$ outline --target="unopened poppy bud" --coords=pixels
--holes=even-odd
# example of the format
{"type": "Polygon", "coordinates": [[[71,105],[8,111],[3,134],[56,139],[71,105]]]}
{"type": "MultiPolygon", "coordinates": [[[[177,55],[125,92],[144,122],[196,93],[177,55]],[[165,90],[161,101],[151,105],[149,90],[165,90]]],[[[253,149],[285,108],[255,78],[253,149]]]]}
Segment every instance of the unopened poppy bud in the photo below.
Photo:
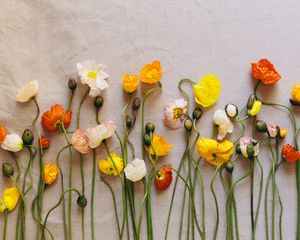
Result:
{"type": "Polygon", "coordinates": [[[3,163],[2,166],[2,170],[3,174],[7,177],[9,177],[13,176],[14,172],[14,170],[13,166],[9,163],[3,163]]]}
{"type": "Polygon", "coordinates": [[[260,132],[266,132],[268,131],[267,126],[267,125],[264,121],[260,120],[257,120],[255,123],[255,128],[260,132]]]}
{"type": "Polygon", "coordinates": [[[132,105],[132,109],[136,111],[140,108],[140,104],[141,104],[140,98],[136,97],[133,101],[132,105]]]}
{"type": "Polygon", "coordinates": [[[127,128],[130,128],[132,125],[132,120],[131,116],[127,115],[126,116],[126,124],[127,128]]]}
{"type": "Polygon", "coordinates": [[[236,106],[233,104],[227,104],[225,107],[225,111],[228,117],[235,118],[238,114],[238,110],[237,106],[236,106]]]}
{"type": "Polygon", "coordinates": [[[232,173],[234,169],[234,166],[232,162],[228,162],[226,165],[226,170],[230,173],[232,173]]]}
{"type": "Polygon", "coordinates": [[[281,128],[279,134],[280,138],[284,138],[285,137],[287,133],[287,129],[286,128],[282,128],[282,130],[281,128]]]}
{"type": "Polygon", "coordinates": [[[149,122],[147,124],[146,122],[145,129],[146,133],[153,133],[155,130],[155,125],[153,123],[149,122]]]}
{"type": "Polygon", "coordinates": [[[241,151],[240,144],[237,144],[236,147],[236,152],[237,154],[241,154],[241,151]]]}
{"type": "Polygon", "coordinates": [[[151,144],[151,137],[149,135],[145,135],[144,138],[144,145],[146,146],[150,146],[151,144]]]}
{"type": "Polygon", "coordinates": [[[87,201],[86,197],[85,197],[82,195],[80,195],[77,200],[77,205],[82,208],[85,208],[87,204],[87,201]]]}
{"type": "Polygon", "coordinates": [[[247,154],[249,159],[252,159],[253,158],[255,154],[255,150],[253,145],[252,144],[248,144],[247,147],[247,154]]]}
{"type": "Polygon", "coordinates": [[[34,139],[34,136],[32,132],[28,129],[26,129],[23,133],[22,138],[22,142],[23,140],[24,145],[31,145],[34,139]]]}
{"type": "Polygon", "coordinates": [[[94,102],[94,106],[98,109],[100,109],[103,105],[103,98],[101,96],[97,96],[96,98],[95,96],[94,102]]]}
{"type": "Polygon", "coordinates": [[[70,90],[74,91],[77,87],[77,84],[74,78],[70,78],[68,82],[68,86],[70,90]]]}
{"type": "Polygon", "coordinates": [[[256,98],[254,94],[251,94],[248,99],[247,105],[247,109],[252,109],[253,105],[256,100],[256,98]]]}
{"type": "Polygon", "coordinates": [[[193,123],[191,119],[189,118],[187,118],[184,122],[184,126],[187,131],[191,131],[192,127],[193,127],[193,123]]]}
{"type": "Polygon", "coordinates": [[[203,113],[203,110],[200,108],[196,108],[193,112],[192,116],[193,114],[193,119],[197,119],[196,120],[200,119],[203,113]]]}

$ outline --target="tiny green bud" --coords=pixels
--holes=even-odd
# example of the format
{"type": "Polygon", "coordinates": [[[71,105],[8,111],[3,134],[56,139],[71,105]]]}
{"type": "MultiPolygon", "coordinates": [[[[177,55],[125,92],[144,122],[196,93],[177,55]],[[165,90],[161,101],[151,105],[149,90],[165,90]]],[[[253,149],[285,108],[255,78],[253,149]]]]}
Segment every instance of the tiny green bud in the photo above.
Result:
{"type": "Polygon", "coordinates": [[[252,109],[253,105],[256,100],[256,98],[254,94],[251,94],[248,99],[247,105],[247,109],[252,109]]]}
{"type": "Polygon", "coordinates": [[[141,104],[140,98],[136,97],[133,101],[132,105],[132,109],[135,111],[136,111],[140,108],[140,104],[141,104]]]}
{"type": "Polygon", "coordinates": [[[32,132],[28,129],[26,129],[23,133],[22,138],[22,142],[23,140],[24,145],[31,145],[34,139],[34,136],[32,132]]]}
{"type": "Polygon", "coordinates": [[[196,120],[200,119],[203,113],[203,110],[201,108],[197,108],[195,109],[194,110],[192,115],[194,120],[195,118],[196,120]]]}
{"type": "Polygon", "coordinates": [[[144,138],[144,145],[146,146],[150,146],[151,144],[151,137],[149,135],[145,135],[144,138]]]}
{"type": "Polygon", "coordinates": [[[82,195],[80,195],[77,200],[77,205],[82,208],[85,208],[87,204],[87,201],[86,197],[85,197],[82,195]]]}
{"type": "Polygon", "coordinates": [[[9,163],[3,163],[2,166],[2,170],[4,175],[7,177],[13,176],[14,172],[14,170],[13,166],[9,163]]]}
{"type": "Polygon", "coordinates": [[[77,84],[74,78],[70,78],[68,82],[68,86],[70,90],[74,91],[77,87],[77,84]]]}
{"type": "Polygon", "coordinates": [[[145,129],[146,133],[149,133],[147,134],[152,133],[155,131],[155,125],[153,123],[149,122],[147,124],[146,122],[145,129]]]}
{"type": "Polygon", "coordinates": [[[236,152],[237,154],[241,154],[241,151],[240,144],[237,144],[236,147],[236,152]]]}
{"type": "Polygon", "coordinates": [[[184,122],[184,126],[187,131],[191,131],[192,127],[193,127],[193,123],[191,119],[189,118],[187,118],[184,122]]]}
{"type": "Polygon", "coordinates": [[[234,169],[234,166],[232,162],[228,162],[226,165],[226,170],[230,173],[232,173],[234,169]]]}
{"type": "Polygon", "coordinates": [[[255,153],[254,146],[252,144],[248,144],[247,147],[247,154],[249,159],[252,159],[253,158],[255,153]]]}
{"type": "Polygon", "coordinates": [[[100,109],[103,105],[103,100],[102,96],[97,96],[96,98],[95,96],[94,102],[94,106],[98,109],[100,109]]]}
{"type": "Polygon", "coordinates": [[[132,125],[132,120],[131,116],[127,115],[126,114],[126,118],[125,121],[126,119],[126,124],[127,128],[130,128],[132,125]]]}
{"type": "Polygon", "coordinates": [[[260,120],[257,120],[255,123],[255,128],[260,132],[265,132],[269,131],[267,129],[267,125],[264,121],[260,120]]]}

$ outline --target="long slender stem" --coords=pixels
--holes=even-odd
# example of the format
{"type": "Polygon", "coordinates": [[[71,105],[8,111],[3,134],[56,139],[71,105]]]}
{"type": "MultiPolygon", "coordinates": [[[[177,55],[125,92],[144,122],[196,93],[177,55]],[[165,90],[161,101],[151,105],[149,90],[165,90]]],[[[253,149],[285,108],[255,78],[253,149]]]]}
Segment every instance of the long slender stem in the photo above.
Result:
{"type": "Polygon", "coordinates": [[[6,240],[7,227],[8,215],[8,210],[5,210],[4,213],[4,220],[3,235],[3,240],[6,240]]]}
{"type": "Polygon", "coordinates": [[[92,176],[92,180],[91,197],[91,229],[92,239],[94,240],[95,238],[95,233],[94,216],[94,196],[95,182],[96,166],[96,152],[97,151],[93,150],[93,165],[92,176]]]}
{"type": "Polygon", "coordinates": [[[219,168],[217,167],[215,172],[213,176],[210,184],[210,188],[213,196],[216,209],[216,221],[214,231],[213,240],[216,240],[217,238],[218,229],[219,223],[219,209],[218,205],[217,198],[216,194],[214,190],[214,184],[213,186],[216,177],[219,170],[219,168]]]}

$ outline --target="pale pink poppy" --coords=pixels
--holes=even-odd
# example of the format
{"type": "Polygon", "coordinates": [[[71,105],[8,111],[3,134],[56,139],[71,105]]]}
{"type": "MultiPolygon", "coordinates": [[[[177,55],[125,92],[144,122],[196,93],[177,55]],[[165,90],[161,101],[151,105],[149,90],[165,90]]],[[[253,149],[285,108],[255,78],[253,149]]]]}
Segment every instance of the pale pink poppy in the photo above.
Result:
{"type": "Polygon", "coordinates": [[[176,129],[180,127],[181,123],[185,117],[185,115],[187,111],[187,101],[186,101],[183,99],[177,99],[173,102],[167,103],[164,108],[163,120],[165,125],[171,129],[176,129]]]}
{"type": "Polygon", "coordinates": [[[273,124],[275,123],[269,122],[269,124],[267,126],[268,131],[269,135],[271,138],[275,138],[277,135],[278,134],[277,125],[273,124]]]}
{"type": "Polygon", "coordinates": [[[89,140],[87,136],[86,135],[85,131],[81,129],[77,129],[74,134],[73,134],[71,139],[71,143],[75,149],[79,152],[83,154],[86,154],[90,152],[91,150],[91,148],[89,146],[89,140]]]}

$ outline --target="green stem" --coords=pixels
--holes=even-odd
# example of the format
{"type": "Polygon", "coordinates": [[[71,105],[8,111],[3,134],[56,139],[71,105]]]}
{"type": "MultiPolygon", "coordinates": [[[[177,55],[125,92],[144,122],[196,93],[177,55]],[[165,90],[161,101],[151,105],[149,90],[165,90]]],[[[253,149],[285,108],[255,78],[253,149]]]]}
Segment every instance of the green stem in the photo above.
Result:
{"type": "Polygon", "coordinates": [[[219,223],[219,210],[216,194],[214,190],[214,186],[213,185],[216,177],[219,170],[219,168],[217,167],[215,172],[213,176],[210,184],[210,188],[213,196],[216,209],[216,216],[217,214],[216,221],[214,231],[213,240],[216,240],[217,238],[218,229],[219,223]]]}
{"type": "Polygon", "coordinates": [[[4,213],[4,220],[3,235],[3,240],[6,240],[7,226],[8,214],[8,210],[5,210],[4,213]]]}
{"type": "Polygon", "coordinates": [[[95,238],[95,234],[94,217],[94,196],[95,182],[96,166],[96,152],[97,151],[93,150],[93,165],[92,176],[92,180],[91,197],[91,229],[92,239],[94,240],[95,238]]]}

